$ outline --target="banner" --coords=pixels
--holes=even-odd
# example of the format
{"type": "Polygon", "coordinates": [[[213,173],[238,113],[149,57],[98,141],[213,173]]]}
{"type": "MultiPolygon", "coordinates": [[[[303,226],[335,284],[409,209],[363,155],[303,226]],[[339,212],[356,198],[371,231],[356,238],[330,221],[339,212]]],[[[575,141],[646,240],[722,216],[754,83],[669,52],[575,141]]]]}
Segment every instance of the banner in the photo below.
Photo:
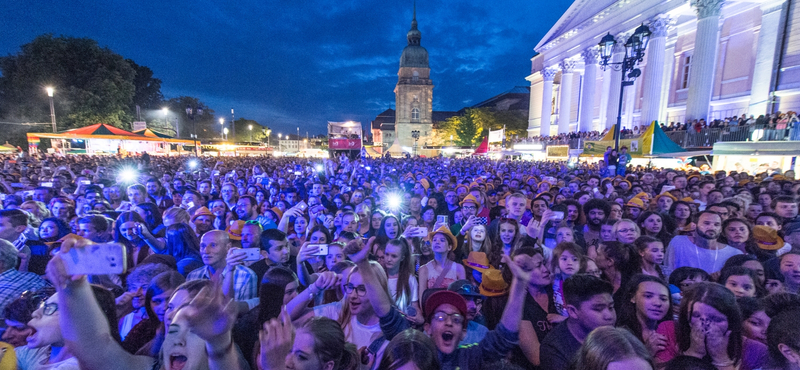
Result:
{"type": "Polygon", "coordinates": [[[504,138],[504,129],[500,129],[502,130],[489,131],[488,141],[489,143],[498,142],[502,142],[504,138]]]}
{"type": "Polygon", "coordinates": [[[142,121],[134,121],[136,122],[132,122],[132,131],[136,131],[145,130],[147,127],[146,122],[142,121]]]}
{"type": "Polygon", "coordinates": [[[345,139],[339,138],[333,139],[332,137],[329,141],[329,149],[336,150],[355,150],[361,148],[361,139],[345,139]]]}
{"type": "MultiPolygon", "coordinates": [[[[604,156],[607,147],[614,147],[614,140],[608,141],[585,141],[581,157],[598,157],[602,158],[604,156]]],[[[643,152],[644,146],[642,137],[620,140],[620,147],[626,146],[628,149],[628,154],[635,158],[639,158],[643,157],[643,152]]]]}

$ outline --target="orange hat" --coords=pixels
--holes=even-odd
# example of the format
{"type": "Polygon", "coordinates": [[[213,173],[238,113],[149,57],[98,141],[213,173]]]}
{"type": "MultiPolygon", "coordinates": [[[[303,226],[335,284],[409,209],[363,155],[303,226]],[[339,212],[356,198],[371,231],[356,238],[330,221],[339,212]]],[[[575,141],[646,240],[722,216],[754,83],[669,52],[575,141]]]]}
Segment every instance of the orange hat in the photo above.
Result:
{"type": "Polygon", "coordinates": [[[468,259],[463,259],[462,261],[465,266],[473,269],[483,273],[488,269],[492,268],[489,263],[489,260],[484,252],[477,252],[473,251],[468,254],[468,259]]]}
{"type": "Polygon", "coordinates": [[[270,210],[274,212],[280,220],[282,218],[283,214],[283,212],[277,207],[272,207],[270,210]]]}
{"type": "Polygon", "coordinates": [[[229,236],[233,240],[241,240],[242,230],[246,222],[242,220],[236,220],[231,222],[231,223],[226,230],[229,236]]]}
{"type": "Polygon", "coordinates": [[[634,207],[642,209],[645,209],[644,203],[641,199],[637,198],[632,198],[624,205],[627,207],[634,207]]]}
{"type": "Polygon", "coordinates": [[[191,218],[191,222],[194,222],[196,218],[200,217],[201,216],[207,216],[216,217],[207,207],[203,206],[201,206],[196,210],[194,214],[191,218]]]}
{"type": "Polygon", "coordinates": [[[457,245],[457,240],[456,238],[446,226],[440,226],[439,228],[429,234],[429,239],[432,240],[434,235],[438,234],[442,234],[446,237],[448,238],[451,243],[451,246],[450,251],[455,250],[455,249],[457,245]]]}
{"type": "Polygon", "coordinates": [[[681,201],[689,203],[694,203],[694,199],[690,197],[685,197],[681,199],[681,201]]]}
{"type": "Polygon", "coordinates": [[[753,236],[759,248],[763,250],[772,251],[778,250],[782,248],[785,244],[783,240],[778,235],[777,231],[767,226],[761,225],[757,225],[753,227],[753,236]]]}
{"type": "Polygon", "coordinates": [[[490,268],[482,273],[482,281],[479,290],[482,295],[489,297],[501,296],[508,293],[508,285],[503,278],[501,271],[493,268],[490,268]]]}
{"type": "Polygon", "coordinates": [[[634,196],[634,198],[638,198],[643,200],[648,200],[650,199],[650,195],[644,192],[640,192],[634,196]]]}
{"type": "Polygon", "coordinates": [[[427,179],[423,179],[425,178],[421,179],[420,178],[419,182],[423,187],[426,191],[427,190],[430,188],[430,184],[427,179]]]}
{"type": "Polygon", "coordinates": [[[667,197],[672,199],[673,201],[677,201],[678,199],[670,193],[668,192],[664,192],[664,193],[657,195],[655,198],[656,202],[657,200],[663,197],[667,197]]]}
{"type": "Polygon", "coordinates": [[[471,194],[467,194],[463,200],[458,204],[463,207],[464,204],[470,202],[474,203],[477,206],[481,205],[480,204],[476,197],[471,194]]]}
{"type": "Polygon", "coordinates": [[[781,181],[786,180],[786,177],[783,175],[776,175],[772,176],[773,180],[777,181],[781,181]]]}

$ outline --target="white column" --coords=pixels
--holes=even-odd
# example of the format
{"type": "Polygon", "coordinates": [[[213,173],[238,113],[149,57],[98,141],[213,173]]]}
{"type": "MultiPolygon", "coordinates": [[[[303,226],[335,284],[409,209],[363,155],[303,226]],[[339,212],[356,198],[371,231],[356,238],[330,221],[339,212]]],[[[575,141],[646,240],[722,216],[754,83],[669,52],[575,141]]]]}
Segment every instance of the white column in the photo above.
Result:
{"type": "Polygon", "coordinates": [[[628,86],[624,89],[624,101],[622,121],[622,128],[632,128],[633,122],[633,113],[635,106],[637,91],[637,85],[639,84],[639,80],[634,80],[632,85],[628,86]]]}
{"type": "Polygon", "coordinates": [[[553,83],[554,78],[557,73],[557,69],[553,68],[546,68],[541,71],[544,79],[543,85],[541,122],[540,131],[540,136],[550,136],[550,128],[552,113],[553,83]]]}
{"type": "MultiPolygon", "coordinates": [[[[622,72],[619,70],[613,70],[610,65],[608,69],[612,69],[609,75],[609,87],[606,93],[608,97],[607,102],[605,128],[610,129],[617,121],[617,117],[619,113],[620,90],[622,78],[622,72]]],[[[627,35],[621,34],[616,37],[616,42],[611,59],[611,63],[618,63],[622,62],[625,56],[625,49],[624,45],[627,40],[627,35]]]]}
{"type": "Polygon", "coordinates": [[[696,10],[698,17],[694,51],[692,56],[692,60],[686,110],[686,120],[707,119],[712,95],[719,41],[719,23],[721,6],[724,0],[691,0],[691,4],[696,10]]]}
{"type": "Polygon", "coordinates": [[[750,105],[748,110],[748,114],[758,116],[767,113],[768,102],[770,98],[770,87],[775,63],[774,59],[779,36],[778,36],[785,0],[778,0],[762,4],[761,8],[762,12],[761,25],[758,37],[754,69],[752,79],[750,105]]]}
{"type": "Polygon", "coordinates": [[[572,95],[572,90],[574,70],[575,64],[574,60],[569,59],[565,59],[558,65],[561,69],[560,101],[558,121],[558,134],[569,133],[570,116],[572,95]]]}
{"type": "Polygon", "coordinates": [[[659,120],[669,124],[667,109],[669,102],[669,95],[671,91],[671,87],[673,80],[673,75],[675,63],[675,47],[678,37],[670,35],[667,40],[667,44],[665,54],[665,59],[663,75],[663,81],[661,93],[661,103],[659,111],[660,113],[659,120]]]}
{"type": "Polygon", "coordinates": [[[651,22],[649,26],[652,33],[648,45],[646,52],[647,56],[647,67],[645,71],[643,90],[642,115],[641,123],[648,126],[651,122],[659,120],[660,115],[662,90],[664,71],[667,30],[669,23],[669,18],[659,17],[651,22]]]}
{"type": "Polygon", "coordinates": [[[583,51],[581,55],[583,57],[585,66],[580,105],[579,130],[580,132],[598,130],[600,128],[593,126],[595,87],[597,78],[596,74],[597,68],[596,63],[597,61],[598,51],[596,47],[590,47],[583,51]]]}
{"type": "Polygon", "coordinates": [[[539,131],[541,127],[542,113],[542,108],[543,86],[544,82],[541,77],[541,72],[536,72],[525,79],[531,81],[531,86],[529,110],[529,123],[527,131],[529,137],[539,135],[539,131]]]}

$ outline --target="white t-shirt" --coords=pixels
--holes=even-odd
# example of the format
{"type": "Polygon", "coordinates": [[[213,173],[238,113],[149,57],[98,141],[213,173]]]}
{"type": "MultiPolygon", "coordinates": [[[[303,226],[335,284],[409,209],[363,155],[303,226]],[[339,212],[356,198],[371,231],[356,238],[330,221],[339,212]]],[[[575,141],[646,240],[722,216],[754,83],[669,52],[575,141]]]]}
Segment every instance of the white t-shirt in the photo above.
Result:
{"type": "MultiPolygon", "coordinates": [[[[358,322],[357,317],[352,316],[349,324],[345,331],[345,335],[347,342],[355,344],[357,348],[368,346],[376,339],[382,335],[379,322],[374,325],[364,325],[358,322]]],[[[333,320],[338,321],[343,308],[343,301],[340,301],[312,308],[315,316],[331,318],[333,320]]]]}
{"type": "Polygon", "coordinates": [[[710,274],[715,272],[720,271],[727,259],[735,255],[744,254],[739,250],[727,245],[715,250],[700,248],[691,241],[688,236],[680,235],[674,237],[667,248],[666,259],[666,265],[671,272],[680,267],[693,267],[702,269],[710,274]]]}
{"type": "Polygon", "coordinates": [[[19,370],[80,370],[79,364],[76,358],[74,357],[56,363],[48,364],[47,362],[50,357],[50,346],[36,349],[30,349],[26,346],[22,346],[15,348],[15,352],[17,359],[17,365],[19,370]]]}
{"type": "MultiPolygon", "coordinates": [[[[395,300],[395,304],[399,307],[401,311],[407,313],[407,309],[411,304],[413,302],[418,302],[418,283],[416,278],[410,274],[408,283],[410,288],[410,298],[405,294],[403,294],[395,300]]],[[[391,297],[395,297],[397,290],[397,278],[388,278],[388,286],[391,297]]]]}

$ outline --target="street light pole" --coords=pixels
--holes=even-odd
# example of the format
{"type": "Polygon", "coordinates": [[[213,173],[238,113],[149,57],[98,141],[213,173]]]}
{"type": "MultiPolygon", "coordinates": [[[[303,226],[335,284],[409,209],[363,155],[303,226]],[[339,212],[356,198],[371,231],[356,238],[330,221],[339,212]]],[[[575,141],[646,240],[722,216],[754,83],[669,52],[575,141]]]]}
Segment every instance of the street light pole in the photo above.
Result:
{"type": "Polygon", "coordinates": [[[621,117],[624,95],[624,87],[633,85],[636,78],[640,76],[641,72],[636,66],[639,62],[643,61],[644,55],[651,32],[649,28],[642,24],[634,32],[628,39],[625,44],[625,56],[621,62],[609,62],[616,42],[615,38],[609,33],[604,37],[599,44],[601,59],[600,67],[604,70],[609,67],[615,70],[621,70],[621,81],[617,120],[614,131],[615,150],[619,151],[620,143],[621,117]]]}
{"type": "Polygon", "coordinates": [[[54,88],[52,87],[46,87],[46,91],[49,98],[51,122],[53,133],[57,133],[57,129],[55,116],[54,105],[54,88]]]}
{"type": "Polygon", "coordinates": [[[196,122],[195,118],[203,116],[203,108],[201,104],[197,106],[196,110],[191,107],[191,105],[187,105],[186,110],[187,117],[192,121],[193,131],[192,137],[194,141],[195,155],[198,156],[200,152],[197,143],[196,122]]]}
{"type": "Polygon", "coordinates": [[[249,142],[252,143],[252,131],[253,127],[251,123],[250,125],[249,123],[248,128],[250,132],[250,138],[249,142]]]}
{"type": "Polygon", "coordinates": [[[225,119],[223,118],[219,118],[219,121],[221,125],[221,138],[223,141],[225,140],[224,135],[224,127],[225,119]]]}

